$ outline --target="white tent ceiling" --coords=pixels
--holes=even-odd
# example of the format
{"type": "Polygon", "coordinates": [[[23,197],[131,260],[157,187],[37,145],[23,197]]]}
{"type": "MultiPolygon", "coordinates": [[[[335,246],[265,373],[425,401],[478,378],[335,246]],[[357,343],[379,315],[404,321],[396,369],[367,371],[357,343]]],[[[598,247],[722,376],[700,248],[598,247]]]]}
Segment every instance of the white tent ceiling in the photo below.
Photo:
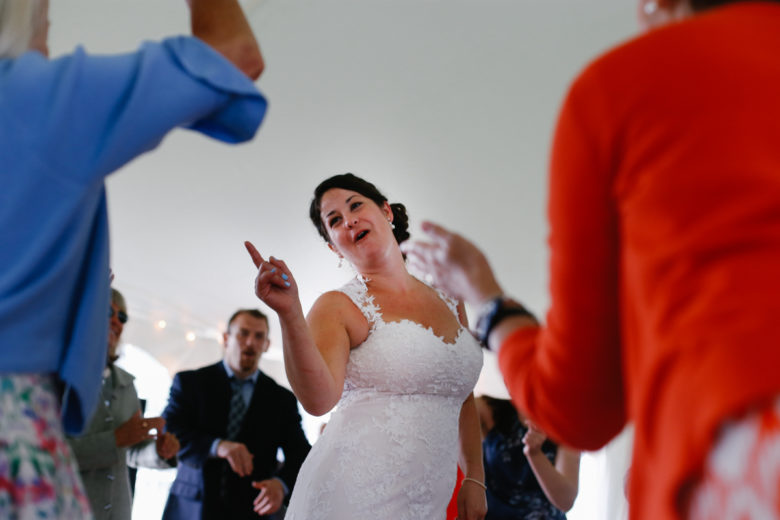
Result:
{"type": "MultiPolygon", "coordinates": [[[[243,2],[268,63],[259,85],[270,101],[270,111],[255,141],[233,148],[184,131],[174,132],[158,149],[128,165],[108,181],[115,286],[126,294],[131,318],[122,339],[148,351],[172,372],[213,362],[222,355],[217,339],[227,317],[238,307],[259,306],[252,292],[254,268],[241,243],[248,238],[262,251],[285,259],[298,280],[305,309],[324,290],[336,287],[349,276],[319,238],[306,217],[313,186],[331,174],[351,171],[376,183],[392,200],[406,203],[414,232],[421,219],[433,219],[462,232],[485,248],[507,290],[541,313],[547,305],[545,197],[548,149],[556,113],[570,80],[589,59],[634,31],[633,2],[622,0],[261,0],[243,2]],[[154,326],[160,319],[168,323],[164,330],[154,326]]],[[[50,42],[53,56],[67,52],[80,43],[95,54],[131,50],[141,41],[189,31],[184,0],[52,0],[50,42]]],[[[281,344],[276,343],[264,363],[279,375],[281,344]]],[[[281,338],[274,322],[271,339],[281,338]]]]}

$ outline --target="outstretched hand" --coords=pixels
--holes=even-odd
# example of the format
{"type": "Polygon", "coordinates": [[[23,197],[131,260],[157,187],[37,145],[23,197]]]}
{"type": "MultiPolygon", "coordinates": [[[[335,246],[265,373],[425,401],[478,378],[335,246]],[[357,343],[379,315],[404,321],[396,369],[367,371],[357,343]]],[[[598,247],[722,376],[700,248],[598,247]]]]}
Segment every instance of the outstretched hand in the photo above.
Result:
{"type": "Polygon", "coordinates": [[[400,247],[407,256],[407,261],[410,265],[431,276],[433,285],[443,290],[452,296],[472,305],[478,305],[490,298],[501,294],[501,289],[484,254],[473,244],[465,238],[431,222],[424,221],[421,229],[431,237],[431,242],[412,241],[404,242],[400,247]]]}
{"type": "Polygon", "coordinates": [[[290,271],[284,262],[271,256],[266,261],[251,242],[246,241],[245,246],[258,270],[255,282],[255,293],[258,298],[279,314],[283,315],[300,306],[297,285],[290,271]]]}
{"type": "Polygon", "coordinates": [[[254,456],[249,452],[245,444],[226,440],[221,440],[217,446],[217,456],[227,461],[233,471],[241,477],[251,475],[253,471],[253,460],[254,456]]]}
{"type": "Polygon", "coordinates": [[[174,458],[180,449],[180,444],[177,438],[173,433],[167,432],[158,432],[156,443],[156,450],[159,457],[166,460],[174,458]]]}
{"type": "Polygon", "coordinates": [[[542,449],[542,446],[547,438],[545,433],[540,429],[530,420],[525,421],[528,429],[523,438],[524,448],[524,454],[528,457],[541,453],[542,449]]]}
{"type": "Polygon", "coordinates": [[[139,409],[125,422],[114,430],[115,441],[118,447],[123,447],[132,446],[143,441],[156,438],[156,433],[162,431],[165,425],[165,420],[160,417],[143,418],[139,409]],[[155,429],[155,433],[150,433],[155,429]]]}
{"type": "Polygon", "coordinates": [[[259,515],[269,515],[277,512],[282,506],[285,494],[283,486],[280,480],[275,478],[265,480],[252,482],[252,486],[260,491],[253,503],[253,510],[259,515]]]}

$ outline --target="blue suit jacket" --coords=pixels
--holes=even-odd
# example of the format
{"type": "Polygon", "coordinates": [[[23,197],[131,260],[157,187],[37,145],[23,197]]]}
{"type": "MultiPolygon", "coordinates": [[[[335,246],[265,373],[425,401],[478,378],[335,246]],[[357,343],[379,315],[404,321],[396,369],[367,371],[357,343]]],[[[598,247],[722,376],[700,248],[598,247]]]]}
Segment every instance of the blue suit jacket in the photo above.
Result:
{"type": "Polygon", "coordinates": [[[209,456],[210,447],[216,438],[225,438],[231,397],[230,383],[222,362],[196,370],[178,373],[174,378],[167,407],[163,413],[167,429],[177,436],[181,444],[177,476],[172,486],[163,516],[163,520],[179,520],[237,518],[260,519],[252,509],[252,503],[259,492],[250,485],[252,481],[278,477],[292,490],[300,467],[310,448],[301,427],[301,420],[294,395],[260,372],[237,441],[244,443],[252,455],[254,468],[251,476],[241,478],[230,470],[227,461],[209,456]],[[221,481],[226,466],[228,475],[227,494],[221,497],[221,481]],[[284,451],[285,461],[281,466],[277,460],[277,451],[280,447],[284,451]]]}

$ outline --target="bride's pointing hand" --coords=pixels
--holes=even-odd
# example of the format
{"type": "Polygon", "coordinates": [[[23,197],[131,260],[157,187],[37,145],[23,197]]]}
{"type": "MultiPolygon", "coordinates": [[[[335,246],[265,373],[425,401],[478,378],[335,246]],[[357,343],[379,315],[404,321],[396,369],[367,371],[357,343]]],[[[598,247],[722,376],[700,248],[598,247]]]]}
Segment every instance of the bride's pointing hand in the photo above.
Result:
{"type": "Polygon", "coordinates": [[[297,285],[285,262],[271,256],[266,261],[251,242],[246,241],[245,246],[258,270],[255,282],[255,293],[258,298],[280,315],[284,315],[299,306],[298,291],[297,285]]]}

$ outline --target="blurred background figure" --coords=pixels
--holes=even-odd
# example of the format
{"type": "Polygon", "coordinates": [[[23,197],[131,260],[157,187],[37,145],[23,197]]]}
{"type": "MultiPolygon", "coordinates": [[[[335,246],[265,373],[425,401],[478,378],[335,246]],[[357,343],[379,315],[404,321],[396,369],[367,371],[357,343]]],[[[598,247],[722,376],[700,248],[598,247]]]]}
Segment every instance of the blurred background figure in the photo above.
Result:
{"type": "Polygon", "coordinates": [[[143,418],[133,380],[133,376],[114,364],[118,357],[117,350],[124,325],[128,321],[127,306],[121,293],[112,287],[109,325],[107,365],[103,371],[103,379],[98,406],[85,431],[80,436],[68,436],[68,441],[76,458],[83,483],[95,518],[101,519],[130,520],[132,510],[132,496],[127,465],[163,468],[171,467],[175,462],[175,456],[179,449],[179,442],[173,434],[163,432],[165,422],[161,417],[143,418]]]}
{"type": "Polygon", "coordinates": [[[79,434],[96,407],[106,354],[107,312],[109,308],[109,251],[105,177],[137,156],[156,147],[169,131],[181,125],[229,143],[251,139],[265,114],[266,101],[252,83],[265,66],[256,41],[237,0],[190,0],[193,37],[178,37],[143,44],[136,52],[112,56],[90,56],[81,48],[55,60],[48,60],[48,0],[0,0],[0,229],[0,461],[0,518],[57,517],[88,518],[90,513],[72,455],[63,437],[63,424],[68,433],[79,434]]]}
{"type": "Polygon", "coordinates": [[[562,520],[566,518],[564,513],[571,508],[577,495],[579,478],[579,453],[557,445],[546,437],[544,433],[520,415],[509,400],[480,395],[476,401],[483,433],[483,450],[487,490],[488,512],[485,520],[520,520],[524,519],[545,520],[562,520]]]}
{"type": "Polygon", "coordinates": [[[780,329],[777,325],[780,287],[780,111],[780,1],[640,0],[637,5],[641,23],[649,31],[598,58],[575,79],[561,110],[553,144],[549,190],[551,306],[543,327],[521,304],[505,296],[482,253],[461,237],[429,223],[433,243],[411,245],[405,250],[414,264],[429,271],[439,285],[480,309],[477,329],[484,342],[499,352],[499,364],[514,402],[550,436],[579,450],[602,448],[632,420],[635,434],[629,496],[631,519],[722,518],[777,518],[780,514],[780,458],[772,456],[780,445],[780,329]]]}
{"type": "Polygon", "coordinates": [[[176,478],[172,485],[163,515],[163,520],[188,520],[194,517],[205,520],[236,519],[279,519],[284,517],[284,507],[295,485],[299,470],[310,448],[302,428],[297,402],[292,392],[282,387],[259,369],[260,359],[270,346],[268,317],[257,309],[239,309],[230,318],[223,336],[224,356],[222,361],[198,369],[178,373],[174,378],[167,407],[163,413],[170,429],[180,437],[182,444],[176,478]],[[279,449],[284,454],[284,463],[276,461],[279,449]]]}

